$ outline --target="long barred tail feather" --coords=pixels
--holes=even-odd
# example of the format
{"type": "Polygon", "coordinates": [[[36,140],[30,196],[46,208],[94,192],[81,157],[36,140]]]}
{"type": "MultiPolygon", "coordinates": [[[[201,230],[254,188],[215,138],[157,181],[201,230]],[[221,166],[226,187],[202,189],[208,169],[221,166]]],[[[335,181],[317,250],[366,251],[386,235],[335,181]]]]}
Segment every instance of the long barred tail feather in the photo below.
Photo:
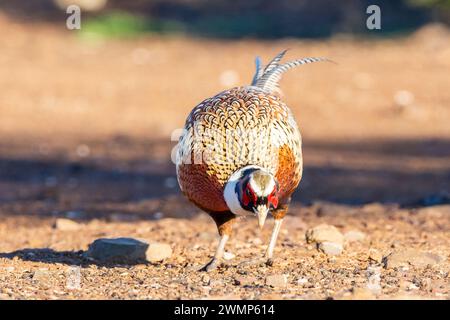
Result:
{"type": "Polygon", "coordinates": [[[259,56],[258,55],[255,59],[255,65],[256,69],[251,85],[256,85],[256,81],[263,75],[263,69],[261,64],[261,60],[259,56]]]}
{"type": "Polygon", "coordinates": [[[265,67],[264,71],[261,72],[262,68],[261,69],[259,57],[257,60],[257,70],[253,79],[252,85],[260,88],[269,92],[272,92],[278,89],[280,79],[284,72],[292,68],[305,64],[324,61],[329,62],[335,62],[327,58],[321,57],[313,57],[294,60],[283,64],[279,64],[279,63],[287,51],[286,49],[280,53],[265,67]]]}
{"type": "Polygon", "coordinates": [[[279,66],[279,63],[289,49],[285,49],[272,59],[266,67],[263,73],[265,73],[269,72],[275,68],[279,66]]]}
{"type": "Polygon", "coordinates": [[[259,56],[255,58],[256,71],[252,81],[251,85],[256,86],[257,81],[266,73],[278,66],[280,61],[289,49],[285,49],[276,56],[269,62],[265,68],[263,68],[261,64],[261,60],[259,56]]]}

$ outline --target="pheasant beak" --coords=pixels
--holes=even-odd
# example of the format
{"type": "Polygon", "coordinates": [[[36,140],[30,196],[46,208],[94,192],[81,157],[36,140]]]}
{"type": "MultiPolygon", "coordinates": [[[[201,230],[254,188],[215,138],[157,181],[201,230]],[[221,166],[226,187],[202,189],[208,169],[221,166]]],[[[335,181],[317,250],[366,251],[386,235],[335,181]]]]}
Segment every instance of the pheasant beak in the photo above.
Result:
{"type": "Polygon", "coordinates": [[[263,227],[265,222],[269,209],[266,205],[258,205],[254,210],[257,215],[258,219],[258,224],[261,230],[263,227]]]}

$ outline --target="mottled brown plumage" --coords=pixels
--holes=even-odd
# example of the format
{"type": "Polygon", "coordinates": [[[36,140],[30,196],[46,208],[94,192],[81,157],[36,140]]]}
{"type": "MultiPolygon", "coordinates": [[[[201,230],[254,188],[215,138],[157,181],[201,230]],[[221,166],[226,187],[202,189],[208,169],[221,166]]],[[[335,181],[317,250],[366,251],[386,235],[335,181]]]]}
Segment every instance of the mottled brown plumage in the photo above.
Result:
{"type": "Polygon", "coordinates": [[[300,134],[292,114],[286,105],[281,101],[279,97],[265,92],[257,87],[248,86],[231,89],[205,100],[193,109],[186,122],[185,132],[179,143],[179,158],[184,159],[191,159],[190,163],[178,163],[178,179],[183,193],[194,203],[204,210],[216,212],[229,210],[225,202],[223,194],[223,188],[231,174],[237,170],[247,165],[257,165],[264,168],[277,177],[280,188],[281,201],[290,196],[300,182],[302,170],[301,139],[300,134]],[[200,164],[195,164],[195,158],[202,160],[200,164]]]}
{"type": "Polygon", "coordinates": [[[274,228],[266,256],[270,265],[272,258],[273,250],[282,220],[287,212],[291,196],[302,178],[302,157],[300,133],[292,113],[276,92],[282,73],[293,67],[307,63],[326,60],[321,58],[307,58],[280,64],[286,50],[277,55],[263,70],[258,57],[256,61],[256,73],[250,86],[237,87],[222,92],[201,102],[190,113],[186,121],[184,131],[178,144],[177,161],[177,178],[182,191],[190,201],[211,215],[217,225],[221,239],[214,259],[204,267],[208,271],[214,269],[223,252],[226,241],[231,234],[232,225],[237,215],[258,215],[258,224],[262,227],[269,209],[275,219],[274,228]]]}

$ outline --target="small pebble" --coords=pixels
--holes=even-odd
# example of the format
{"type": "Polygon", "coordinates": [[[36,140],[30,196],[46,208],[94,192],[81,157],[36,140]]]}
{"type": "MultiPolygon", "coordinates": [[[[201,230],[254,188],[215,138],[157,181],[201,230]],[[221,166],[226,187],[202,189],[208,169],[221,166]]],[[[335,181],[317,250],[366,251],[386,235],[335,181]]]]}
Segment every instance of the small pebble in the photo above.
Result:
{"type": "Polygon", "coordinates": [[[53,279],[54,279],[52,275],[48,269],[40,269],[35,271],[32,277],[32,280],[37,282],[40,285],[46,287],[51,286],[53,279]]]}
{"type": "Polygon", "coordinates": [[[330,242],[326,241],[326,242],[319,243],[318,247],[320,251],[321,251],[328,255],[337,255],[341,254],[343,250],[343,246],[341,244],[337,243],[330,242]]]}
{"type": "Polygon", "coordinates": [[[283,288],[287,286],[287,275],[283,274],[276,274],[274,275],[270,275],[266,277],[265,281],[266,285],[271,287],[278,288],[283,288]]]}
{"type": "Polygon", "coordinates": [[[307,230],[305,236],[308,243],[312,243],[313,242],[317,243],[326,242],[332,242],[340,244],[343,244],[344,240],[344,237],[340,231],[335,227],[331,225],[322,224],[315,227],[307,230]]]}
{"type": "Polygon", "coordinates": [[[209,285],[210,283],[210,278],[206,273],[204,276],[203,274],[202,281],[204,285],[209,285]]]}
{"type": "Polygon", "coordinates": [[[236,257],[235,256],[233,253],[229,252],[224,252],[223,256],[224,260],[231,260],[236,257]]]}

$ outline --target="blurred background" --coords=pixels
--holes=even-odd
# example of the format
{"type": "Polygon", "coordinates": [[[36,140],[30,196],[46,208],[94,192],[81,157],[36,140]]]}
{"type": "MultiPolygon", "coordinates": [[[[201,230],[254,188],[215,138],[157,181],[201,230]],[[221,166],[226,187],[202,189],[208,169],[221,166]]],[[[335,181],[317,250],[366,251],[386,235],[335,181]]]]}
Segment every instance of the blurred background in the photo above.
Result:
{"type": "Polygon", "coordinates": [[[381,30],[368,30],[366,9],[373,1],[289,0],[210,1],[202,0],[44,0],[20,1],[0,0],[0,214],[17,215],[90,217],[132,214],[144,218],[161,216],[186,217],[199,212],[180,195],[170,154],[176,143],[170,140],[173,130],[182,128],[187,114],[200,101],[230,87],[249,84],[253,75],[255,56],[259,55],[266,62],[283,49],[290,48],[287,59],[311,56],[327,56],[338,64],[315,64],[289,71],[281,82],[284,98],[295,114],[303,135],[304,145],[304,178],[293,200],[304,205],[323,201],[355,205],[378,202],[410,207],[449,203],[450,167],[450,0],[418,0],[376,1],[381,10],[381,30]],[[81,30],[66,29],[66,7],[75,3],[81,7],[81,30]]]}

